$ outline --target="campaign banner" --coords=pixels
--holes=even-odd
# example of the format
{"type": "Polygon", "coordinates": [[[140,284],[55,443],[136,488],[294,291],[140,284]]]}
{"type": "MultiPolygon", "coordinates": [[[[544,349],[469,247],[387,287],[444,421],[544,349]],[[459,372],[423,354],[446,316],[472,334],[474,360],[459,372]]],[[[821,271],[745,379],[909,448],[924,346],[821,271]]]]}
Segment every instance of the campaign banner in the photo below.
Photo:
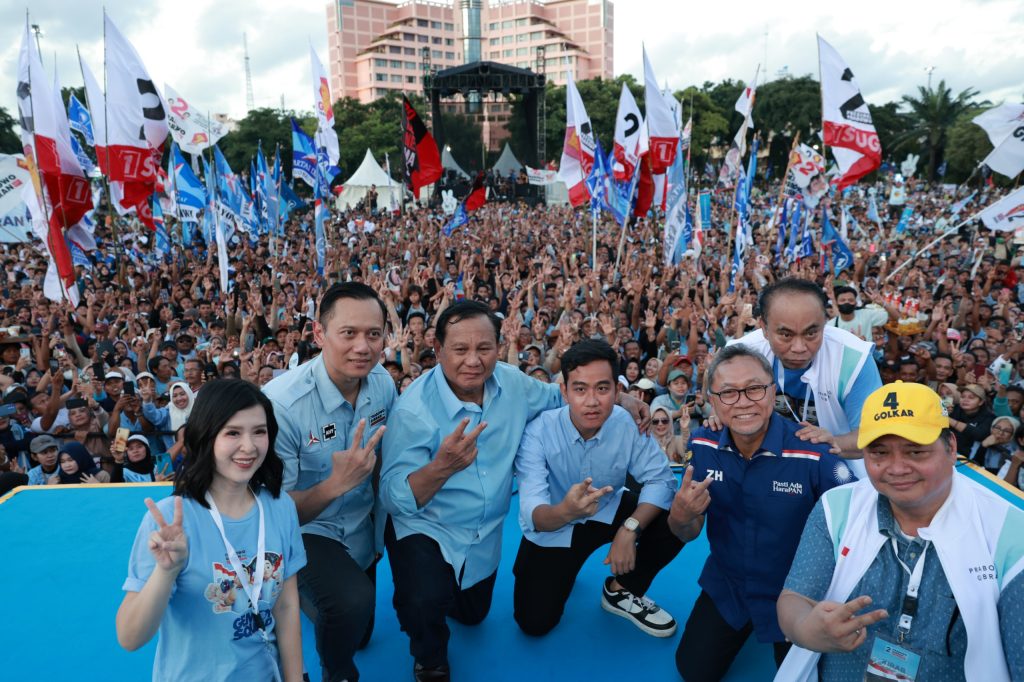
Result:
{"type": "Polygon", "coordinates": [[[164,93],[168,106],[167,122],[173,139],[183,151],[195,155],[200,154],[227,134],[227,129],[225,125],[198,111],[183,97],[165,82],[164,93]]]}
{"type": "Polygon", "coordinates": [[[553,184],[558,181],[558,174],[557,170],[538,169],[525,166],[529,185],[544,186],[553,184]]]}
{"type": "Polygon", "coordinates": [[[12,155],[0,154],[0,216],[5,216],[21,206],[21,213],[24,213],[24,202],[21,194],[31,182],[27,164],[23,155],[19,154],[12,155]]]}

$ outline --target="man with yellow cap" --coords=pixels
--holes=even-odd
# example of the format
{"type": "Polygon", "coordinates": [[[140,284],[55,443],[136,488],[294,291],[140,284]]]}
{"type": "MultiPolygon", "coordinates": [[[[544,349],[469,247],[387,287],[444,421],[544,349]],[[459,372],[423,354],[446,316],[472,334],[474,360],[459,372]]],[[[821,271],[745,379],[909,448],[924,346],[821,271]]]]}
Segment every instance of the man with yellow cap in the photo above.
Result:
{"type": "Polygon", "coordinates": [[[1024,680],[1024,511],[955,470],[956,440],[939,396],[925,385],[896,381],[873,392],[864,403],[857,446],[863,449],[868,478],[825,492],[810,515],[777,607],[781,629],[794,644],[775,679],[788,682],[818,680],[983,680],[990,682],[1024,680]]]}

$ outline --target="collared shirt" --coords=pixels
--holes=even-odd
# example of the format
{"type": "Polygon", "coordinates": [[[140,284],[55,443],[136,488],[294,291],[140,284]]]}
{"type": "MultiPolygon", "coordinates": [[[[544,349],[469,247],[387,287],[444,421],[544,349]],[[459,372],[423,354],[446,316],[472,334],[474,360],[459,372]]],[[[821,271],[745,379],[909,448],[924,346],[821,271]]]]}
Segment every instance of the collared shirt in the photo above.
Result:
{"type": "Polygon", "coordinates": [[[696,429],[690,440],[694,482],[713,477],[709,488],[711,503],[705,515],[710,552],[699,581],[729,625],[738,630],[751,621],[760,642],[780,642],[785,639],[778,624],[775,605],[795,554],[806,519],[821,494],[832,488],[855,480],[855,476],[841,459],[829,453],[828,445],[803,442],[794,434],[801,426],[773,412],[761,449],[748,461],[734,446],[728,428],[717,433],[704,428],[696,429]]]}
{"type": "MultiPolygon", "coordinates": [[[[297,368],[286,372],[266,384],[262,390],[273,402],[279,429],[274,449],[284,462],[283,490],[307,490],[329,477],[333,469],[333,452],[350,449],[353,436],[360,419],[366,419],[361,446],[385,423],[394,403],[397,392],[391,375],[378,364],[363,381],[354,406],[348,403],[328,375],[321,355],[297,368]]],[[[312,521],[300,527],[302,533],[324,536],[342,543],[356,562],[364,569],[373,561],[380,538],[373,525],[380,518],[371,518],[375,503],[372,477],[367,477],[361,484],[335,499],[312,521]]]]}
{"type": "MultiPolygon", "coordinates": [[[[887,498],[879,495],[877,509],[878,526],[881,533],[896,540],[899,558],[911,570],[926,555],[918,598],[917,612],[906,640],[907,645],[923,656],[917,679],[937,682],[964,681],[964,662],[967,644],[967,633],[934,545],[919,538],[907,536],[900,531],[887,498]]],[[[866,641],[853,652],[842,654],[823,654],[819,663],[819,678],[843,682],[863,680],[875,636],[879,634],[896,640],[896,628],[910,576],[898,563],[890,541],[886,542],[850,596],[870,595],[872,599],[871,609],[886,609],[890,617],[868,627],[866,641]]],[[[819,602],[825,597],[835,569],[835,553],[822,505],[818,503],[808,518],[785,588],[819,602]]],[[[1024,609],[1019,608],[1024,601],[1024,574],[1017,574],[1003,590],[997,605],[1005,655],[1012,679],[1024,679],[1024,609]]]]}
{"type": "Polygon", "coordinates": [[[423,534],[438,542],[444,559],[452,566],[464,589],[490,576],[497,568],[500,556],[502,526],[510,505],[514,458],[527,423],[543,411],[562,405],[559,385],[543,383],[528,376],[511,365],[499,362],[485,384],[483,406],[459,400],[451,390],[440,366],[431,369],[409,386],[396,403],[393,419],[384,437],[380,495],[385,510],[391,514],[398,540],[413,534],[423,534]],[[431,461],[445,437],[454,431],[463,418],[469,418],[467,433],[486,420],[487,426],[477,439],[478,455],[469,466],[450,477],[426,505],[418,507],[407,477],[431,461]]]}
{"type": "Polygon", "coordinates": [[[625,409],[615,406],[605,423],[591,439],[585,440],[571,421],[568,405],[539,415],[527,426],[514,464],[519,483],[520,506],[519,521],[525,537],[533,543],[547,547],[570,547],[574,525],[593,521],[611,524],[618,509],[628,473],[643,486],[639,495],[639,503],[649,503],[665,510],[669,509],[678,486],[666,456],[653,438],[640,434],[632,417],[625,409]],[[571,487],[589,477],[595,489],[610,485],[614,490],[600,499],[597,512],[591,516],[575,520],[554,531],[537,531],[534,525],[533,513],[537,506],[559,504],[571,487]]]}

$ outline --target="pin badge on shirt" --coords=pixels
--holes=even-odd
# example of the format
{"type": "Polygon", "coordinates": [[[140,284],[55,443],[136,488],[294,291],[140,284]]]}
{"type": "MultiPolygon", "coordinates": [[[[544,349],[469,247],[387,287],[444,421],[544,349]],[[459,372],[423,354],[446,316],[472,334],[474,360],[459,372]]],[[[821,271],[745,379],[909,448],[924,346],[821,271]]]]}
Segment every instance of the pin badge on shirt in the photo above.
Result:
{"type": "Polygon", "coordinates": [[[336,438],[337,432],[335,423],[331,423],[322,427],[323,440],[330,440],[336,438]]]}
{"type": "Polygon", "coordinates": [[[369,424],[371,427],[380,424],[384,422],[386,418],[386,411],[382,409],[371,416],[369,424]]]}

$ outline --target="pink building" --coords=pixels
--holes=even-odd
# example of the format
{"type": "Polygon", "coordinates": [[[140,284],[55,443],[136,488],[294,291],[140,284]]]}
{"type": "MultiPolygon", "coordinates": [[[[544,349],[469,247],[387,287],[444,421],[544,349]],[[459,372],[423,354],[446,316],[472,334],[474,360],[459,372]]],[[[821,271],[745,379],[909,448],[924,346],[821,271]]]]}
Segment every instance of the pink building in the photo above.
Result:
{"type": "Polygon", "coordinates": [[[352,97],[367,103],[391,91],[422,92],[422,76],[427,60],[430,68],[440,70],[474,61],[483,59],[538,71],[538,48],[542,48],[544,73],[555,83],[564,84],[567,69],[579,80],[596,77],[611,78],[613,74],[613,3],[609,0],[408,0],[399,3],[383,0],[334,0],[327,7],[329,62],[332,94],[335,98],[352,97]],[[479,39],[474,35],[478,25],[479,39]]]}

